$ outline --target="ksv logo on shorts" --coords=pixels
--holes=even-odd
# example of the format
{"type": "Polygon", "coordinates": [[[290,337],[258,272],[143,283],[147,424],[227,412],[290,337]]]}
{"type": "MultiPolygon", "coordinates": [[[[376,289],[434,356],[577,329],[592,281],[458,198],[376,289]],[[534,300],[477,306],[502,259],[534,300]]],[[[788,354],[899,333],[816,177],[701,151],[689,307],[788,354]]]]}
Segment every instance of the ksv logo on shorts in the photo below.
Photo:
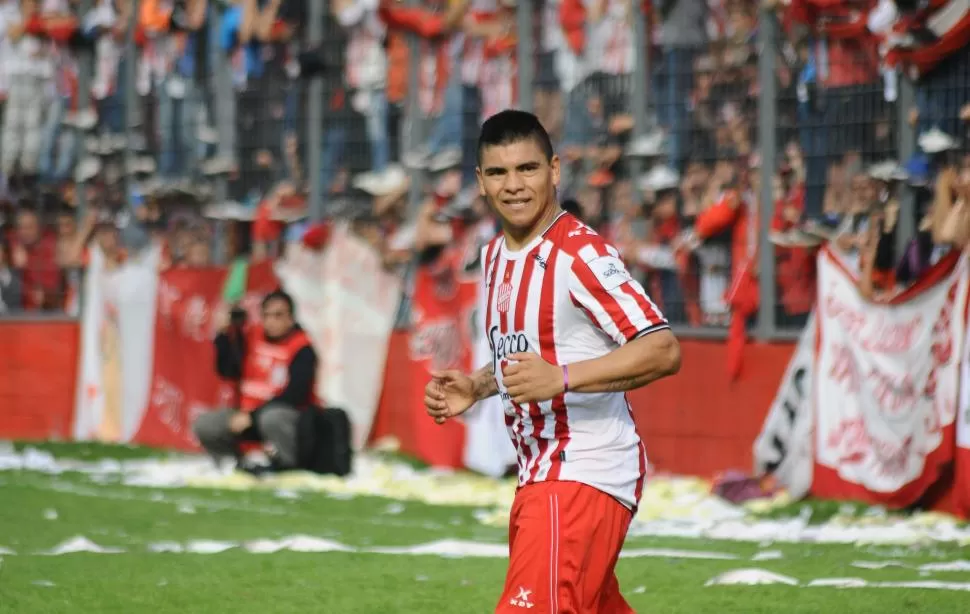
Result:
{"type": "Polygon", "coordinates": [[[516,597],[510,599],[510,605],[521,608],[531,609],[536,606],[530,599],[531,594],[533,591],[521,587],[519,587],[516,597]]]}

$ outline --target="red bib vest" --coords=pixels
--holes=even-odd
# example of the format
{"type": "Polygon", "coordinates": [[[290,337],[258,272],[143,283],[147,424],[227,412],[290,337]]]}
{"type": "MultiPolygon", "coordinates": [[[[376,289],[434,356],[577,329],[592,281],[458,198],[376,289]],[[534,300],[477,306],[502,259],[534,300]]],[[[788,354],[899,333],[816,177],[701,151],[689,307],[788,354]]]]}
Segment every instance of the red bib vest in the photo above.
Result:
{"type": "MultiPolygon", "coordinates": [[[[267,340],[262,326],[254,325],[246,328],[246,355],[244,359],[242,378],[240,391],[241,395],[240,408],[244,411],[253,411],[281,393],[289,384],[289,367],[296,354],[303,348],[310,345],[310,340],[304,331],[297,329],[284,338],[275,342],[267,340]]],[[[315,398],[311,387],[311,395],[298,409],[302,408],[314,402],[315,398]]]]}

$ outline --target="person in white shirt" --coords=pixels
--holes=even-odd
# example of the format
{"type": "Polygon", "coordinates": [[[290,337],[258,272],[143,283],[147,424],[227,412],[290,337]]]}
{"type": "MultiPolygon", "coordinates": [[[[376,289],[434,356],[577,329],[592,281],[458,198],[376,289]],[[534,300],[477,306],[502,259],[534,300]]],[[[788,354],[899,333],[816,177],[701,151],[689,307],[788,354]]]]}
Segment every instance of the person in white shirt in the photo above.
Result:
{"type": "Polygon", "coordinates": [[[3,64],[8,84],[7,97],[0,139],[0,170],[8,178],[18,170],[25,175],[36,175],[42,139],[42,128],[46,105],[53,83],[53,67],[49,44],[40,38],[25,31],[25,25],[30,17],[39,13],[40,7],[37,0],[21,0],[18,15],[5,11],[3,24],[6,28],[4,40],[3,64]]]}

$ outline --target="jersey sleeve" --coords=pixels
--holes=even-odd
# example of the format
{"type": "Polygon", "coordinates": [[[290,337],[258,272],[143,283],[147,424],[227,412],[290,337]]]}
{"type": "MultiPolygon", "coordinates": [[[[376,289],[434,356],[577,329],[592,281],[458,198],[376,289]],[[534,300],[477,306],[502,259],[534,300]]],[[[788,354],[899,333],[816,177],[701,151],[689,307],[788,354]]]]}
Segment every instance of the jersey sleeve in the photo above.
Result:
{"type": "Polygon", "coordinates": [[[569,288],[572,301],[584,311],[592,322],[612,338],[617,344],[622,345],[635,338],[669,327],[668,322],[657,305],[652,301],[643,288],[631,275],[620,258],[616,249],[602,241],[595,241],[583,246],[578,251],[570,269],[569,288]]]}

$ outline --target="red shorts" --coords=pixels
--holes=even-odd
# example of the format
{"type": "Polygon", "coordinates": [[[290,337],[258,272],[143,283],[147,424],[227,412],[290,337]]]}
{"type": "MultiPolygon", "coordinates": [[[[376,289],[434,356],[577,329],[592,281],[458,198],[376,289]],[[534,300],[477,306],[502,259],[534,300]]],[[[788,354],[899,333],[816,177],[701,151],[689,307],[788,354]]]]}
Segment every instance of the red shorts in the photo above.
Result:
{"type": "Polygon", "coordinates": [[[527,611],[544,614],[625,614],[634,612],[621,595],[614,569],[633,514],[614,498],[590,486],[576,482],[552,481],[528,485],[517,492],[512,509],[509,530],[510,561],[504,589],[495,614],[523,614],[527,611]]]}

